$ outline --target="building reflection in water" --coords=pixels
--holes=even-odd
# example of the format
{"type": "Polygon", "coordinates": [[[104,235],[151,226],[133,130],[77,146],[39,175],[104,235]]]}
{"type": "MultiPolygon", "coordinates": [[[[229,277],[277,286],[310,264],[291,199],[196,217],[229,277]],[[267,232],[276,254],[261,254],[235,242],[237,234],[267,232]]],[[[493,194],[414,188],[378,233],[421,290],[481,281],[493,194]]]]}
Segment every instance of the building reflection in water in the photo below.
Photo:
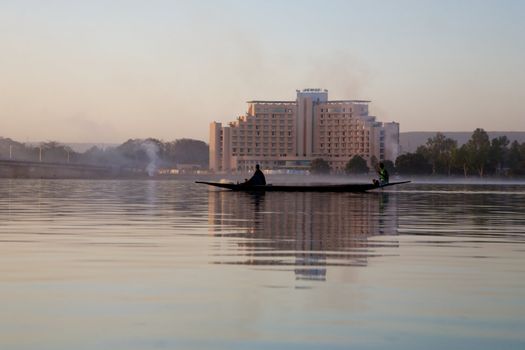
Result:
{"type": "Polygon", "coordinates": [[[326,266],[366,266],[370,257],[378,255],[376,249],[384,246],[397,247],[399,242],[390,240],[370,240],[371,237],[381,235],[396,235],[398,225],[396,193],[380,192],[358,194],[324,193],[248,193],[211,190],[209,194],[209,221],[214,235],[234,238],[234,253],[226,254],[230,259],[221,258],[217,263],[247,264],[254,265],[277,265],[293,267],[297,279],[326,280],[326,266]]]}

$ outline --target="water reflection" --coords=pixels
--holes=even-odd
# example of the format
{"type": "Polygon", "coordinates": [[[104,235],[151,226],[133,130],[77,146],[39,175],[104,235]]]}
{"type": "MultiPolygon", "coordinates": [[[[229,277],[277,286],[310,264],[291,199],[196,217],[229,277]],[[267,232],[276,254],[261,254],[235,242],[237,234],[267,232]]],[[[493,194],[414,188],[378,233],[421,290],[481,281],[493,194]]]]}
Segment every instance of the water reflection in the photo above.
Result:
{"type": "Polygon", "coordinates": [[[462,184],[434,185],[413,185],[409,190],[398,193],[400,200],[398,204],[398,210],[400,218],[399,227],[399,233],[406,235],[416,235],[434,245],[438,236],[441,242],[445,239],[452,244],[457,243],[462,236],[461,240],[475,240],[479,242],[491,242],[495,240],[512,243],[523,241],[525,229],[525,192],[523,186],[515,185],[466,185],[462,184]]]}
{"type": "Polygon", "coordinates": [[[297,279],[326,280],[327,266],[366,266],[370,257],[377,255],[374,249],[385,246],[394,247],[398,245],[397,241],[374,241],[372,237],[380,235],[396,235],[398,226],[397,207],[397,197],[395,193],[339,194],[325,193],[262,193],[255,194],[224,191],[209,191],[209,221],[213,228],[213,235],[235,238],[237,253],[226,263],[254,265],[273,265],[292,266],[297,279]]]}

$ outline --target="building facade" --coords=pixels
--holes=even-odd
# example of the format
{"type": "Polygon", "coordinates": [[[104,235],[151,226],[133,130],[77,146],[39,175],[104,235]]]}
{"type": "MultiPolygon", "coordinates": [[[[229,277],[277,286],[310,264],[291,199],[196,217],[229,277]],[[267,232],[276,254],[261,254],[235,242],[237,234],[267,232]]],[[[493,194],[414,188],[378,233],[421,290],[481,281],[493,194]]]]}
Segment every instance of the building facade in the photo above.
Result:
{"type": "Polygon", "coordinates": [[[333,171],[343,171],[347,162],[356,155],[363,157],[370,165],[373,159],[395,161],[399,151],[399,124],[394,122],[386,123],[378,122],[375,117],[368,114],[369,101],[357,100],[328,100],[328,91],[320,89],[305,89],[297,92],[296,101],[248,101],[248,109],[246,114],[223,126],[222,123],[212,122],[210,126],[210,170],[217,172],[252,171],[258,163],[265,169],[308,169],[313,159],[322,158],[328,162],[333,171]]]}

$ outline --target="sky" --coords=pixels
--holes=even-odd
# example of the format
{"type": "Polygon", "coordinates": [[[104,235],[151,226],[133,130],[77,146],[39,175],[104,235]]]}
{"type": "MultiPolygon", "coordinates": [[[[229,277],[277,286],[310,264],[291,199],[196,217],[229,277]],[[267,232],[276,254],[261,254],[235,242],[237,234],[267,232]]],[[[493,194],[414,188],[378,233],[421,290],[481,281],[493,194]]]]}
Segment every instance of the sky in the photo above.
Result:
{"type": "Polygon", "coordinates": [[[208,141],[209,123],[213,121],[230,122],[247,111],[246,101],[259,99],[294,100],[297,88],[328,88],[330,99],[371,99],[370,110],[380,121],[399,121],[401,131],[471,131],[479,127],[489,131],[525,131],[525,38],[525,1],[362,1],[310,0],[168,1],[0,0],[0,137],[9,137],[22,142],[57,140],[63,142],[122,142],[130,138],[152,137],[168,141],[186,137],[208,141]]]}

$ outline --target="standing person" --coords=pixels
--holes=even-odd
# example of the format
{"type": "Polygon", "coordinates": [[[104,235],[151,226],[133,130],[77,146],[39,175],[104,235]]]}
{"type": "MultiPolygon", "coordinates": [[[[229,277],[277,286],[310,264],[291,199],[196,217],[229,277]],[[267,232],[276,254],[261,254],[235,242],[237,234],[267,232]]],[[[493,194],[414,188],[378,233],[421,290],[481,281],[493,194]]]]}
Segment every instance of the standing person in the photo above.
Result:
{"type": "Polygon", "coordinates": [[[389,174],[387,170],[384,165],[384,163],[380,162],[378,167],[377,172],[379,176],[379,185],[383,185],[388,184],[389,180],[389,174]]]}
{"type": "Polygon", "coordinates": [[[260,168],[259,164],[256,164],[256,169],[252,177],[243,184],[250,185],[266,185],[265,175],[264,174],[260,169],[260,168]]]}

